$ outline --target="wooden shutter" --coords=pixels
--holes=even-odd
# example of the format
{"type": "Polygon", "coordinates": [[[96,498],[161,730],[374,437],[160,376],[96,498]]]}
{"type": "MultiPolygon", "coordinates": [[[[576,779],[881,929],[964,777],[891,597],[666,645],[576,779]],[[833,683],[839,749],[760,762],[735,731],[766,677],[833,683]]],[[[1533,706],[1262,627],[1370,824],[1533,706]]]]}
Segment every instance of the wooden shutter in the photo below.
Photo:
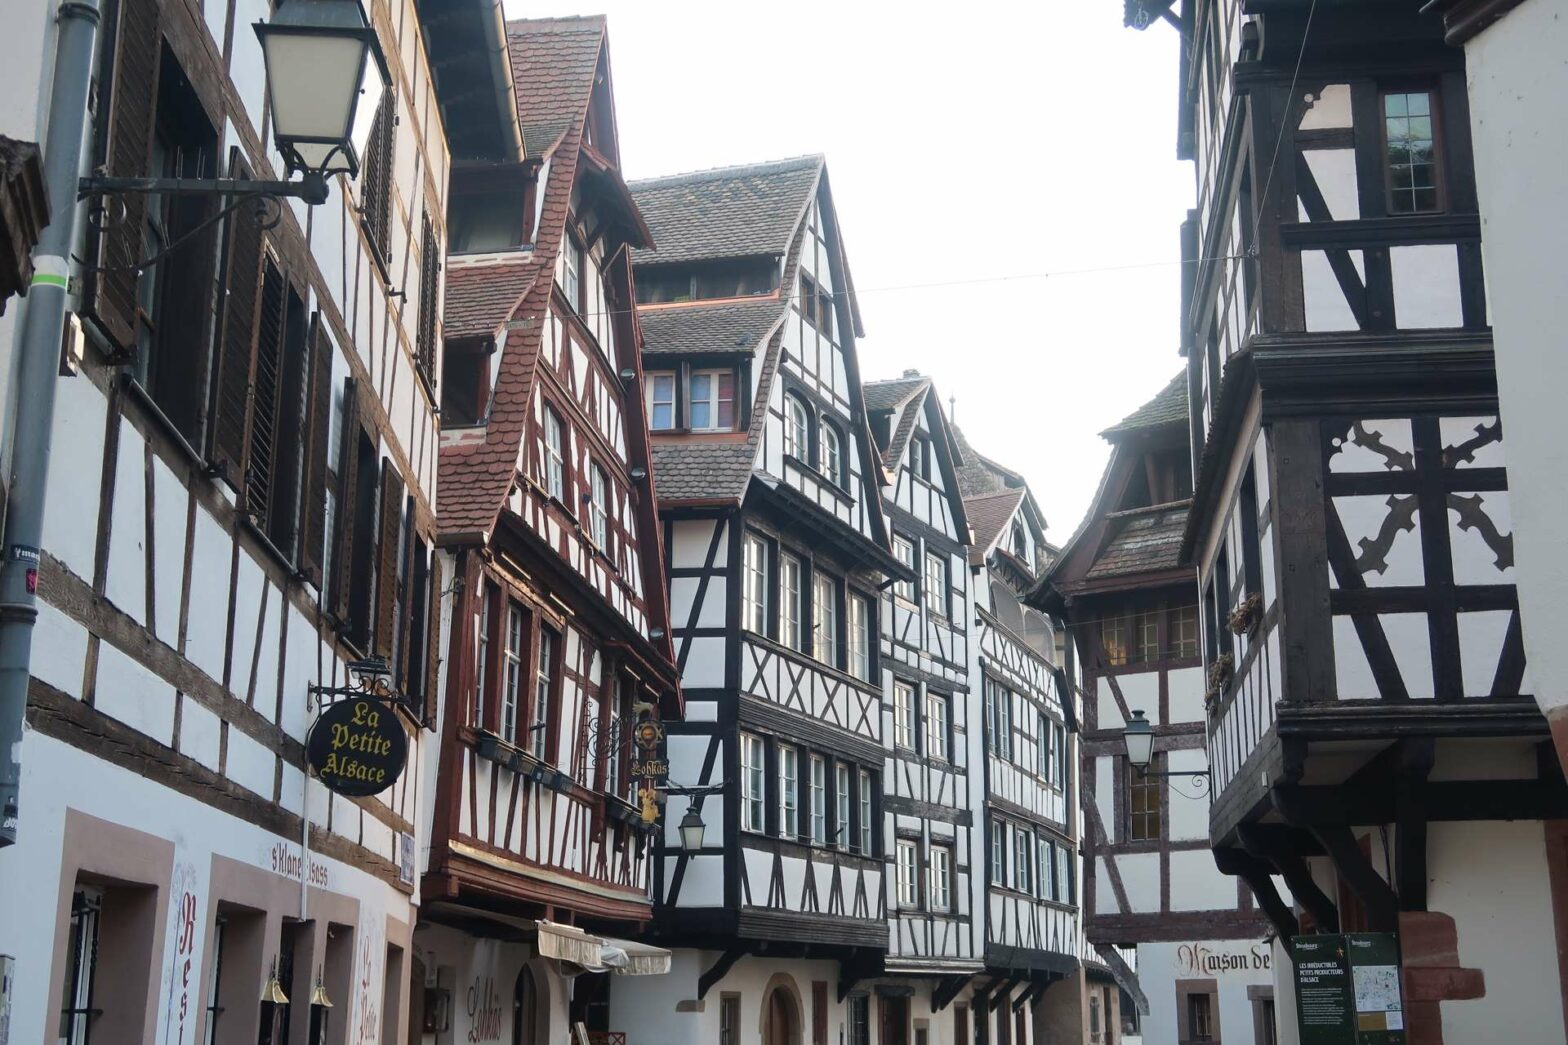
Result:
{"type": "Polygon", "coordinates": [[[333,345],[327,334],[322,316],[318,311],[313,318],[309,342],[310,361],[308,366],[304,441],[304,469],[301,486],[299,565],[309,581],[321,588],[323,582],[326,495],[331,411],[331,381],[333,345]]]}
{"type": "Polygon", "coordinates": [[[277,411],[281,390],[286,292],[283,274],[270,256],[264,263],[251,390],[251,415],[248,452],[245,473],[245,509],[263,525],[268,518],[277,467],[277,411]]]}
{"type": "Polygon", "coordinates": [[[379,521],[378,554],[376,566],[374,625],[374,651],[392,663],[396,650],[395,641],[399,538],[402,529],[403,481],[390,461],[383,458],[379,521]]]}
{"type": "Polygon", "coordinates": [[[436,346],[437,342],[436,325],[439,308],[440,245],[427,210],[422,216],[420,307],[416,346],[416,362],[432,392],[436,390],[436,346]]]}
{"type": "MultiPolygon", "coordinates": [[[[94,153],[95,166],[111,177],[142,177],[157,173],[150,170],[161,56],[158,0],[117,0],[102,49],[94,153]]],[[[106,222],[103,228],[88,227],[88,260],[103,271],[87,270],[81,307],[84,313],[94,316],[110,341],[124,352],[135,351],[139,277],[136,268],[142,257],[147,197],[133,193],[117,196],[110,206],[118,220],[106,222]]]]}
{"type": "Polygon", "coordinates": [[[423,691],[426,723],[434,723],[438,710],[438,678],[440,654],[440,622],[444,589],[442,560],[439,553],[432,549],[430,555],[428,577],[426,589],[426,616],[423,691]]]}
{"type": "MultiPolygon", "coordinates": [[[[220,466],[236,491],[243,487],[252,376],[262,276],[262,233],[257,208],[246,203],[233,211],[227,219],[228,231],[225,251],[224,300],[218,331],[212,379],[209,455],[220,466]]],[[[238,158],[237,151],[230,165],[232,177],[250,178],[249,168],[238,158]]]]}
{"type": "Polygon", "coordinates": [[[360,203],[362,223],[374,249],[383,262],[389,261],[389,235],[392,167],[394,162],[393,149],[395,122],[395,94],[390,90],[386,90],[378,107],[367,146],[360,203]]]}
{"type": "Polygon", "coordinates": [[[347,621],[349,617],[355,523],[358,459],[359,417],[357,381],[351,377],[345,379],[337,473],[337,488],[336,546],[333,557],[333,576],[331,585],[330,612],[341,621],[347,621]]]}

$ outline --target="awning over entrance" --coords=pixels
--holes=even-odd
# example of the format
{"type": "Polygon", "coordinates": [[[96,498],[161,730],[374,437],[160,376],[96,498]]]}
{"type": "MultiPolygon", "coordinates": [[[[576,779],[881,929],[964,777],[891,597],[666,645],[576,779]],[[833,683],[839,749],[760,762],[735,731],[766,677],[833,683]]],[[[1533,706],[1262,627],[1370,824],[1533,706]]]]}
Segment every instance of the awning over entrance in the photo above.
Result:
{"type": "Polygon", "coordinates": [[[537,923],[539,955],[573,963],[592,973],[613,972],[618,975],[660,975],[669,971],[671,954],[669,950],[637,942],[609,937],[597,937],[577,928],[539,919],[537,923]]]}

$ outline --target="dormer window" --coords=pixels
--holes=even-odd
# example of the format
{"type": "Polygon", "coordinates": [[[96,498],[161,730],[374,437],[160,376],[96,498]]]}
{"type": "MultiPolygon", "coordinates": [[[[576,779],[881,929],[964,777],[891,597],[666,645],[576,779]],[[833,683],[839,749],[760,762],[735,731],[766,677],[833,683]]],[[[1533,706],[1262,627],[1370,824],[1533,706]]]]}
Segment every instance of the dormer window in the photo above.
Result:
{"type": "Polygon", "coordinates": [[[538,170],[527,165],[506,165],[494,168],[456,168],[451,173],[448,200],[448,249],[451,254],[497,252],[515,250],[530,242],[538,170]]]}
{"type": "Polygon", "coordinates": [[[795,395],[786,395],[785,400],[785,416],[784,451],[786,455],[794,457],[798,460],[809,460],[810,433],[811,425],[810,413],[804,403],[795,395]]]}
{"type": "Polygon", "coordinates": [[[819,472],[835,484],[842,484],[840,472],[842,465],[842,453],[840,437],[836,428],[830,423],[825,422],[821,425],[819,439],[819,472]]]}
{"type": "Polygon", "coordinates": [[[646,374],[646,393],[650,431],[666,431],[676,428],[676,376],[672,371],[646,374]]]}
{"type": "Polygon", "coordinates": [[[694,431],[732,431],[735,423],[735,375],[733,370],[700,370],[692,372],[690,384],[690,428],[694,431]]]}
{"type": "Polygon", "coordinates": [[[912,475],[920,478],[929,480],[930,474],[930,443],[922,436],[913,436],[910,441],[908,451],[909,468],[912,475]]]}
{"type": "Polygon", "coordinates": [[[1021,522],[1015,521],[1012,526],[1012,551],[1015,556],[1026,561],[1028,560],[1028,549],[1026,532],[1021,522]]]}

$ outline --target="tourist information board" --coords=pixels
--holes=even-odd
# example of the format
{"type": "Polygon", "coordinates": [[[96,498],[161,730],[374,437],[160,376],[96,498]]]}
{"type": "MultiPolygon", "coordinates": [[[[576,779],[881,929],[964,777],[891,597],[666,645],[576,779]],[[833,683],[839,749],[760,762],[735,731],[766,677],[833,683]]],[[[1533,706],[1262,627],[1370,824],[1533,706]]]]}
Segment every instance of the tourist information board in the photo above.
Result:
{"type": "Polygon", "coordinates": [[[1295,936],[1288,947],[1293,961],[1300,1045],[1405,1045],[1406,1039],[1401,991],[1398,938],[1392,933],[1350,933],[1295,936]]]}

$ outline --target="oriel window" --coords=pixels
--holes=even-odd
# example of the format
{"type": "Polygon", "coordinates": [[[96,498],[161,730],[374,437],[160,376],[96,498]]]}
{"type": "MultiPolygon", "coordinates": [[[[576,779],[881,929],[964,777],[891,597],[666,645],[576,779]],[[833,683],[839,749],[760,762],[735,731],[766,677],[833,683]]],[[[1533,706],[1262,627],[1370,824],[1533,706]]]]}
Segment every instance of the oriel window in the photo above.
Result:
{"type": "Polygon", "coordinates": [[[1384,93],[1383,97],[1388,205],[1390,214],[1415,214],[1435,212],[1441,210],[1439,166],[1435,120],[1436,116],[1433,93],[1426,91],[1384,93]]]}

